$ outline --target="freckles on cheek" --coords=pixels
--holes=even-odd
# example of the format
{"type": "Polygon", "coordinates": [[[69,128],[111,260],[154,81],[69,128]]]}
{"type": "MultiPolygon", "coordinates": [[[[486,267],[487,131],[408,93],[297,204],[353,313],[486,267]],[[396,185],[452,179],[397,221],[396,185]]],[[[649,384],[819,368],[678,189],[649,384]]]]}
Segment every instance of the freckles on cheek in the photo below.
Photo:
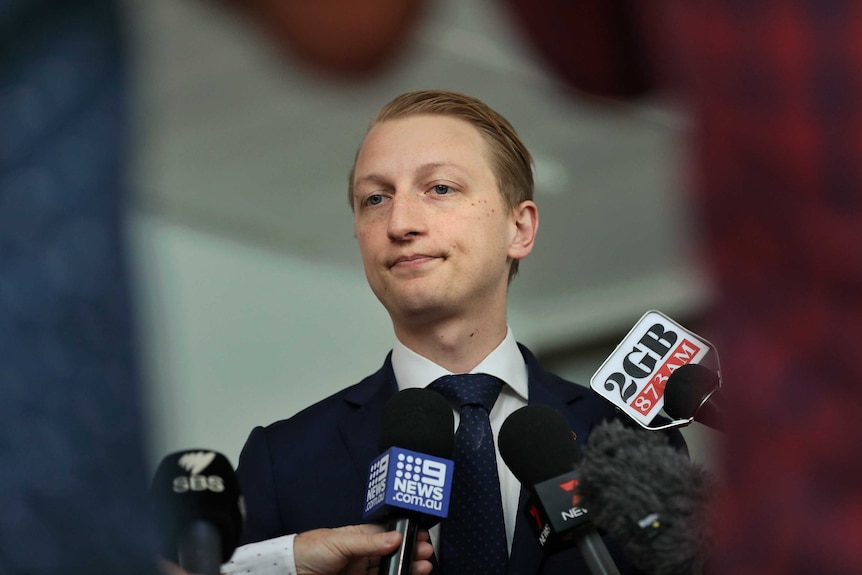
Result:
{"type": "Polygon", "coordinates": [[[366,228],[354,227],[354,234],[358,241],[363,242],[367,242],[370,234],[366,228]]]}

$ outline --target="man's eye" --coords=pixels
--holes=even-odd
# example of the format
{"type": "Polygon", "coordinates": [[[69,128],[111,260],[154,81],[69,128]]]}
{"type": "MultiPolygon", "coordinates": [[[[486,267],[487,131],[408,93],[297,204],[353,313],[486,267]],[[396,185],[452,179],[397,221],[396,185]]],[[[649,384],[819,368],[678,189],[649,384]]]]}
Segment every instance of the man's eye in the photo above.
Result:
{"type": "Polygon", "coordinates": [[[379,205],[383,200],[383,196],[379,194],[375,194],[368,197],[366,201],[368,205],[375,206],[375,205],[379,205]]]}
{"type": "Polygon", "coordinates": [[[435,193],[442,195],[448,194],[451,191],[449,186],[447,185],[442,184],[438,184],[434,186],[434,189],[435,193]]]}

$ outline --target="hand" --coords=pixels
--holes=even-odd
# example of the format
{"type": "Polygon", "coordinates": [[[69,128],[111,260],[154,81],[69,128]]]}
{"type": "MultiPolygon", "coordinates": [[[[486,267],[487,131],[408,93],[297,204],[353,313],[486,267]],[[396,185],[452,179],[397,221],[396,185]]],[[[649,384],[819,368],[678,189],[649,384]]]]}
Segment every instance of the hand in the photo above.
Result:
{"type": "MultiPolygon", "coordinates": [[[[365,524],[331,529],[318,529],[298,534],[294,540],[294,555],[298,575],[343,575],[376,574],[380,557],[393,552],[401,543],[401,534],[395,531],[384,532],[383,526],[365,524]]],[[[413,575],[429,575],[433,565],[429,560],[433,552],[427,531],[420,530],[414,552],[413,575]]]]}
{"type": "Polygon", "coordinates": [[[159,570],[160,575],[191,575],[186,571],[181,568],[176,564],[160,557],[158,558],[159,570]]]}

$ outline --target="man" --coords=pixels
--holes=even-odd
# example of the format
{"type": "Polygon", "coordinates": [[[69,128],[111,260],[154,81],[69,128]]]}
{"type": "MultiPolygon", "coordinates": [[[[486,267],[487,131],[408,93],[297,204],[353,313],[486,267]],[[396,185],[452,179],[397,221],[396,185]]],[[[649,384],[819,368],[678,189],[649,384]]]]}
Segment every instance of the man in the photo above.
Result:
{"type": "MultiPolygon", "coordinates": [[[[544,371],[529,350],[517,344],[507,322],[507,289],[520,261],[532,251],[538,227],[538,211],[533,199],[532,158],[508,121],[479,100],[454,92],[422,91],[401,95],[385,106],[373,120],[355,160],[349,183],[349,196],[354,215],[355,231],[369,284],[390,315],[396,337],[395,346],[378,372],[284,421],[254,429],[241,453],[238,474],[246,499],[248,518],[245,541],[264,541],[287,533],[360,522],[369,462],[377,455],[383,406],[400,388],[425,387],[450,374],[487,373],[505,382],[490,412],[490,424],[495,438],[505,417],[528,402],[550,405],[565,415],[578,442],[583,444],[593,426],[614,415],[614,408],[588,390],[544,371]]],[[[493,572],[525,574],[588,573],[587,567],[576,548],[544,558],[525,511],[527,496],[498,455],[497,470],[502,501],[503,566],[493,572]]],[[[436,551],[454,523],[451,515],[430,533],[436,551]]],[[[624,556],[614,556],[622,572],[630,571],[624,556]]],[[[443,572],[455,572],[443,557],[443,572]]],[[[673,434],[674,441],[682,446],[681,436],[673,434]]]]}

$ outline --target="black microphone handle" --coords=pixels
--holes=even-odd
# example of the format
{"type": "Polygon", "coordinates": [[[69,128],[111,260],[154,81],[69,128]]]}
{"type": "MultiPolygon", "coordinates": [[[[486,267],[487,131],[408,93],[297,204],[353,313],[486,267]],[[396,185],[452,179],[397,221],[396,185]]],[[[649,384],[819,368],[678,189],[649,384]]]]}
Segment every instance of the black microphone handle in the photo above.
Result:
{"type": "Polygon", "coordinates": [[[593,527],[587,527],[584,532],[577,537],[577,544],[588,565],[590,570],[593,575],[620,575],[619,571],[612,559],[601,537],[593,527]]]}
{"type": "Polygon", "coordinates": [[[389,520],[386,526],[387,531],[397,531],[402,534],[402,540],[398,548],[391,554],[381,558],[378,571],[378,575],[411,575],[414,553],[418,531],[418,522],[414,519],[407,517],[396,517],[389,520]]]}
{"type": "Polygon", "coordinates": [[[196,520],[185,527],[179,535],[178,542],[178,558],[180,567],[191,574],[198,575],[219,575],[221,566],[222,541],[219,530],[212,524],[206,521],[196,520]]]}

